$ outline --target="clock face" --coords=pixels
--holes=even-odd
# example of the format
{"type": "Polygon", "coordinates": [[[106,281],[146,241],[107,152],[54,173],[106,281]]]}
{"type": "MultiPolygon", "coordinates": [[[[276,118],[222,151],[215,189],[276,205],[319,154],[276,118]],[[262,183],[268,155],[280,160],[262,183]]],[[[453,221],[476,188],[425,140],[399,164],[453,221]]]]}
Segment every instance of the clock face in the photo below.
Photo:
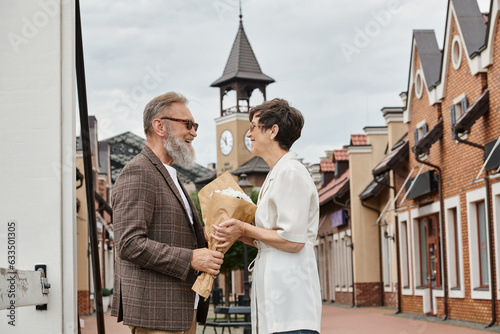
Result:
{"type": "Polygon", "coordinates": [[[251,152],[251,139],[247,137],[247,135],[249,131],[248,129],[247,132],[246,131],[244,139],[245,146],[249,152],[250,150],[251,152]]]}
{"type": "Polygon", "coordinates": [[[224,130],[221,135],[219,144],[221,152],[223,155],[227,155],[232,151],[233,145],[233,136],[230,130],[224,130]]]}

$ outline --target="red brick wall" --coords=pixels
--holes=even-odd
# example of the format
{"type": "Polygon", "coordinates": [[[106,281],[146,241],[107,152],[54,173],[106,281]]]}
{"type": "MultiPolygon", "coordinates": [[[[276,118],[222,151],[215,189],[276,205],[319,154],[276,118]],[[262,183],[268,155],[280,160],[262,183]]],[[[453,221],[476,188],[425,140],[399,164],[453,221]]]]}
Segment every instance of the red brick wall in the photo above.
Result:
{"type": "Polygon", "coordinates": [[[352,297],[352,293],[350,292],[336,292],[335,295],[335,303],[346,305],[352,305],[353,302],[352,297]]]}
{"type": "MultiPolygon", "coordinates": [[[[488,74],[484,73],[473,75],[467,61],[466,50],[462,48],[462,59],[460,68],[456,70],[453,66],[451,58],[443,60],[447,67],[447,77],[444,89],[445,93],[440,105],[430,106],[425,89],[421,99],[417,99],[415,94],[411,94],[411,120],[409,124],[409,133],[410,147],[414,147],[413,131],[421,120],[426,120],[430,130],[437,122],[441,114],[443,121],[443,137],[431,147],[427,161],[440,166],[442,170],[443,188],[443,199],[460,196],[464,274],[465,298],[448,298],[448,318],[486,323],[491,320],[491,301],[471,299],[471,289],[469,253],[466,193],[486,186],[484,182],[473,182],[483,163],[483,154],[482,150],[457,142],[451,138],[451,127],[450,108],[454,99],[464,93],[467,97],[469,106],[480,96],[486,81],[490,89],[490,111],[475,123],[466,140],[483,145],[497,138],[500,134],[500,106],[499,95],[500,39],[497,34],[495,42],[495,50],[499,50],[495,53],[493,65],[488,69],[488,74]]],[[[422,314],[422,297],[412,296],[402,296],[402,312],[422,314]]],[[[416,201],[408,200],[401,206],[414,206],[419,203],[428,200],[435,202],[439,201],[438,193],[416,201]]],[[[444,315],[444,298],[438,298],[438,316],[444,315]]],[[[420,168],[420,164],[416,160],[414,154],[410,152],[409,166],[420,168]]],[[[450,43],[458,32],[456,23],[452,22],[450,43]]],[[[490,284],[496,281],[495,269],[491,274],[490,284]]],[[[414,60],[419,64],[418,51],[414,60]]],[[[425,165],[423,172],[431,168],[425,165]]],[[[444,272],[447,268],[442,268],[444,280],[444,272]]],[[[496,179],[492,183],[500,181],[496,179]]],[[[442,248],[446,250],[444,243],[442,248]]],[[[451,49],[451,45],[446,46],[451,49]]]]}
{"type": "Polygon", "coordinates": [[[355,302],[356,306],[381,306],[382,301],[381,298],[381,282],[373,282],[371,283],[355,283],[355,302]]]}
{"type": "Polygon", "coordinates": [[[89,305],[90,307],[89,291],[87,290],[79,290],[77,291],[78,299],[78,311],[80,315],[88,315],[91,310],[90,311],[89,305]]]}

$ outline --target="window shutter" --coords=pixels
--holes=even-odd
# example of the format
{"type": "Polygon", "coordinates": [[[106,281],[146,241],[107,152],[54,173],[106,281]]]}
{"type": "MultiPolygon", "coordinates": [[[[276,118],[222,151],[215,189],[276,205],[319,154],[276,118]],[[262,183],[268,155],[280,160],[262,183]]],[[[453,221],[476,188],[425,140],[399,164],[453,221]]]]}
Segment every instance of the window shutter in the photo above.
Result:
{"type": "Polygon", "coordinates": [[[425,135],[425,133],[426,135],[428,131],[428,127],[427,123],[424,123],[422,127],[423,135],[424,137],[425,135]]]}
{"type": "Polygon", "coordinates": [[[461,101],[462,115],[466,112],[468,108],[468,104],[467,97],[464,97],[461,101]]]}
{"type": "MultiPolygon", "coordinates": [[[[468,108],[468,104],[467,97],[463,97],[465,98],[461,100],[462,114],[462,115],[466,112],[468,108]]],[[[468,130],[463,133],[467,133],[469,132],[468,130]]]]}
{"type": "Polygon", "coordinates": [[[415,146],[418,141],[419,140],[418,135],[418,129],[415,129],[414,132],[414,138],[415,146]]]}
{"type": "Polygon", "coordinates": [[[456,139],[455,138],[454,126],[456,122],[455,105],[452,105],[450,108],[451,127],[452,137],[452,139],[456,139]]]}

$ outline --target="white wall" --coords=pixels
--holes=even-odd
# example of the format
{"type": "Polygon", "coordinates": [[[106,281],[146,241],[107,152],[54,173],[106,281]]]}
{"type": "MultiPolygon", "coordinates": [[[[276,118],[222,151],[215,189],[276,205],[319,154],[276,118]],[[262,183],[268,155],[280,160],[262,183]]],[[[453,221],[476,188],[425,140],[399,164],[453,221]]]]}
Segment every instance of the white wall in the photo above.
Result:
{"type": "Polygon", "coordinates": [[[7,220],[17,220],[17,255],[15,267],[19,269],[34,269],[34,264],[46,264],[50,287],[48,311],[37,311],[34,306],[16,309],[15,327],[8,325],[7,310],[0,311],[0,333],[76,333],[76,303],[75,160],[75,102],[74,1],[41,0],[33,1],[3,0],[0,13],[0,121],[0,267],[7,267],[6,244],[7,220]]]}

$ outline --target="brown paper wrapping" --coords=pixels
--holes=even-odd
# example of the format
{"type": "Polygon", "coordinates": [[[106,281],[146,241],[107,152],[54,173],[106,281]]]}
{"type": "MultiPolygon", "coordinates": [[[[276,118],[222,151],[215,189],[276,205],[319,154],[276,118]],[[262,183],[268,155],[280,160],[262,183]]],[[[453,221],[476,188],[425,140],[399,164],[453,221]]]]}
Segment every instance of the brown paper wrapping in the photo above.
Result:
{"type": "MultiPolygon", "coordinates": [[[[243,192],[229,172],[226,172],[200,190],[198,195],[203,219],[205,223],[205,230],[208,237],[208,248],[212,250],[216,250],[217,241],[208,235],[216,233],[212,225],[217,225],[231,218],[234,218],[247,223],[251,223],[253,221],[257,207],[255,204],[246,201],[246,200],[215,192],[217,190],[221,191],[230,187],[236,191],[243,192]]],[[[202,273],[191,288],[204,298],[208,298],[212,290],[215,277],[206,273],[202,273]]],[[[219,249],[223,254],[231,247],[232,243],[229,247],[219,249]]]]}

